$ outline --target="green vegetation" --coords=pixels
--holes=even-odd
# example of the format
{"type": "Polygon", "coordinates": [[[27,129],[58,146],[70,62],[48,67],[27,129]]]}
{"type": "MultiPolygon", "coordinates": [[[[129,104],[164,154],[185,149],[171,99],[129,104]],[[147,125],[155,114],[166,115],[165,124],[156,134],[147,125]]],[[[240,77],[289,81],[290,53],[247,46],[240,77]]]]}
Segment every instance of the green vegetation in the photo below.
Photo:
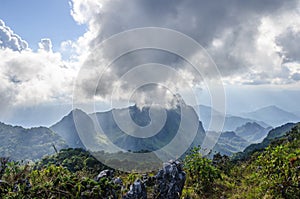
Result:
{"type": "Polygon", "coordinates": [[[58,135],[51,130],[45,127],[40,127],[27,129],[17,126],[6,125],[6,124],[0,122],[0,157],[10,157],[11,160],[17,160],[15,161],[24,160],[34,161],[40,159],[45,155],[50,155],[55,153],[55,149],[52,147],[55,142],[55,147],[59,150],[63,148],[67,148],[68,147],[63,139],[58,135]]]}
{"type": "Polygon", "coordinates": [[[207,196],[213,194],[214,190],[214,186],[215,180],[219,179],[221,178],[221,174],[219,170],[215,167],[212,165],[212,161],[210,159],[204,158],[202,156],[199,152],[200,148],[196,147],[192,149],[190,153],[186,155],[184,162],[184,166],[186,173],[187,171],[186,190],[186,195],[203,196],[207,196]]]}
{"type": "Polygon", "coordinates": [[[300,125],[298,124],[284,136],[273,140],[269,146],[263,151],[254,153],[245,161],[237,162],[232,168],[227,180],[223,183],[229,185],[230,190],[225,194],[230,198],[290,198],[288,199],[299,198],[300,192],[300,125]]]}
{"type": "Polygon", "coordinates": [[[71,148],[67,149],[63,149],[58,153],[54,155],[45,157],[40,161],[36,163],[35,168],[36,169],[40,169],[45,168],[52,165],[61,166],[68,169],[68,170],[72,172],[83,171],[92,172],[93,175],[97,174],[101,171],[108,168],[108,167],[99,162],[97,159],[88,152],[83,149],[74,149],[71,148]]]}
{"type": "MultiPolygon", "coordinates": [[[[212,160],[202,156],[199,152],[199,148],[194,148],[186,156],[183,161],[186,174],[186,180],[185,187],[182,194],[182,198],[231,198],[235,199],[254,198],[261,198],[272,199],[283,198],[294,199],[299,198],[300,194],[300,123],[292,128],[289,132],[282,136],[272,140],[267,148],[249,155],[246,159],[233,161],[224,155],[216,154],[212,160]]],[[[114,184],[110,178],[102,178],[98,183],[95,178],[99,172],[107,167],[99,162],[88,152],[82,149],[65,149],[54,155],[46,157],[34,164],[23,163],[10,161],[4,158],[0,159],[0,198],[115,198],[120,198],[128,190],[128,186],[138,177],[143,177],[136,173],[120,173],[115,172],[115,176],[121,177],[124,187],[122,189],[114,184]]],[[[152,189],[148,188],[148,195],[151,199],[152,189]]],[[[157,172],[153,172],[148,175],[153,176],[157,172]]]]}
{"type": "Polygon", "coordinates": [[[124,171],[131,171],[138,172],[145,171],[149,172],[157,170],[161,167],[162,163],[162,161],[152,152],[147,153],[137,152],[136,153],[124,152],[121,151],[116,153],[107,153],[103,151],[99,151],[101,152],[93,152],[92,155],[105,164],[111,167],[124,171]]]}

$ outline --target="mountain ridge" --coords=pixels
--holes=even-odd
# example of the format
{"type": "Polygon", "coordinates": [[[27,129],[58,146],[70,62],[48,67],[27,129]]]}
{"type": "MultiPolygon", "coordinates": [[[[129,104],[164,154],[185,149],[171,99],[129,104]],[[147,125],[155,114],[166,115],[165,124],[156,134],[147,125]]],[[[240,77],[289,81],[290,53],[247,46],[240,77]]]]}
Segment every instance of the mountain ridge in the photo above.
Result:
{"type": "Polygon", "coordinates": [[[270,126],[276,127],[284,124],[290,122],[299,122],[300,120],[300,118],[294,114],[278,107],[274,105],[270,105],[270,106],[263,107],[251,112],[246,113],[242,113],[241,116],[247,117],[251,119],[255,119],[260,120],[266,123],[272,125],[270,126]]]}
{"type": "Polygon", "coordinates": [[[20,126],[7,125],[7,124],[0,122],[0,157],[8,157],[13,160],[32,160],[39,159],[46,155],[54,154],[56,149],[59,150],[63,148],[67,148],[68,147],[64,140],[58,135],[47,127],[42,127],[24,128],[20,126]],[[55,146],[55,149],[52,147],[55,146]]]}
{"type": "MultiPolygon", "coordinates": [[[[255,119],[246,118],[235,115],[227,114],[226,116],[225,114],[225,119],[224,124],[223,131],[234,131],[236,128],[241,126],[249,122],[255,122],[259,124],[261,126],[265,128],[268,127],[270,127],[270,125],[262,121],[259,121],[255,119]]],[[[212,114],[213,116],[218,118],[222,117],[222,114],[218,111],[209,106],[203,105],[197,105],[193,107],[198,115],[200,121],[202,121],[204,129],[208,131],[210,120],[211,122],[211,118],[212,114]]],[[[216,129],[209,129],[214,131],[216,129]]]]}

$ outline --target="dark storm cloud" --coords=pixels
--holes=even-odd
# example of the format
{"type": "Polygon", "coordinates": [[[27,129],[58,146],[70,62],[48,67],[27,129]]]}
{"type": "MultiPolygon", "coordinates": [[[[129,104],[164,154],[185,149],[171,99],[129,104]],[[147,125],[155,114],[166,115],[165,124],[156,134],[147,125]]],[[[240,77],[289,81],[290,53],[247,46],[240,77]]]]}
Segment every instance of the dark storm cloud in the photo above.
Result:
{"type": "MultiPolygon", "coordinates": [[[[206,49],[217,65],[223,77],[229,78],[234,75],[240,76],[242,81],[247,84],[270,84],[274,82],[272,79],[277,78],[284,80],[276,81],[276,84],[285,83],[290,83],[284,79],[292,77],[284,72],[282,68],[282,58],[278,50],[273,49],[272,39],[268,40],[266,46],[261,28],[267,25],[262,23],[265,18],[273,18],[295,10],[300,5],[298,0],[283,1],[279,0],[268,0],[240,1],[236,0],[224,1],[213,0],[213,1],[196,0],[190,1],[170,0],[162,1],[158,0],[106,1],[91,1],[73,0],[73,15],[76,20],[81,23],[88,23],[92,37],[86,36],[89,48],[93,49],[103,41],[113,35],[128,30],[135,28],[149,27],[150,26],[168,28],[181,32],[189,36],[195,40],[206,49]],[[263,77],[259,75],[271,70],[275,72],[267,77],[263,77]],[[242,76],[252,78],[251,82],[242,76]]],[[[109,75],[105,78],[106,82],[98,87],[98,91],[101,91],[105,95],[109,93],[112,88],[106,85],[113,85],[120,79],[124,72],[143,60],[159,63],[165,63],[176,69],[181,68],[186,69],[186,64],[182,64],[181,59],[176,60],[170,55],[166,55],[160,56],[151,52],[139,56],[135,56],[124,58],[112,67],[109,75]]],[[[139,40],[129,40],[123,41],[121,45],[126,45],[130,46],[139,40]]],[[[286,50],[286,57],[293,56],[294,51],[291,47],[291,51],[286,50]]],[[[173,78],[163,74],[157,73],[157,76],[165,77],[166,81],[173,78]]],[[[108,49],[111,51],[117,51],[120,46],[114,46],[108,49]]],[[[277,44],[283,47],[289,43],[285,41],[277,44]]],[[[203,81],[195,76],[192,82],[203,81]]],[[[111,53],[106,50],[99,58],[104,55],[111,53]]],[[[179,81],[173,79],[174,83],[179,81]]],[[[171,43],[176,41],[169,40],[171,43]]],[[[189,71],[192,76],[193,72],[189,71]]],[[[286,38],[290,38],[289,34],[286,38]]]]}

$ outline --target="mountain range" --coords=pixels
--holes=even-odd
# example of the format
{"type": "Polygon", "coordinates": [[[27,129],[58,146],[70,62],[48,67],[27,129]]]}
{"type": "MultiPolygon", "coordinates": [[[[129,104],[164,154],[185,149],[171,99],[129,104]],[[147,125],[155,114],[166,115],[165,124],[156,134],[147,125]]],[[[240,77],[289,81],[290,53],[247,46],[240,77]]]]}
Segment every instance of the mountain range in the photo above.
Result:
{"type": "Polygon", "coordinates": [[[270,123],[274,125],[276,121],[280,123],[290,119],[297,120],[297,116],[273,106],[245,114],[253,119],[243,117],[230,115],[226,115],[223,132],[205,131],[209,125],[210,118],[212,114],[218,117],[222,114],[210,107],[201,105],[196,107],[187,106],[177,107],[170,109],[147,107],[140,108],[134,105],[126,108],[88,114],[81,110],[75,109],[65,116],[55,124],[48,128],[42,127],[26,129],[21,127],[8,125],[0,123],[0,156],[8,156],[16,160],[27,159],[34,160],[55,153],[55,150],[59,150],[63,148],[87,148],[93,151],[102,151],[113,153],[118,151],[145,152],[155,151],[159,149],[164,153],[176,153],[176,151],[186,146],[191,147],[201,145],[206,136],[210,141],[215,140],[215,145],[212,151],[228,155],[243,151],[247,152],[266,145],[273,136],[279,136],[290,129],[293,124],[287,124],[278,128],[272,129],[268,124],[270,123]],[[253,117],[261,113],[260,121],[253,117]],[[158,132],[152,136],[151,132],[158,132]],[[182,119],[183,116],[188,119],[182,119]],[[197,108],[200,119],[198,117],[197,108]]]}
{"type": "Polygon", "coordinates": [[[218,152],[223,155],[231,156],[233,154],[242,151],[248,146],[251,144],[246,140],[236,134],[235,132],[232,131],[228,132],[222,132],[217,142],[212,151],[212,154],[214,154],[218,152]]]}
{"type": "Polygon", "coordinates": [[[272,129],[271,127],[267,127],[265,128],[255,122],[249,122],[235,129],[237,130],[234,131],[236,134],[250,143],[259,143],[267,136],[268,132],[272,129]]]}
{"type": "MultiPolygon", "coordinates": [[[[145,107],[140,109],[136,106],[129,106],[131,107],[120,109],[115,109],[105,112],[100,112],[89,114],[89,115],[79,110],[75,110],[66,116],[59,122],[52,126],[51,129],[57,132],[59,135],[67,140],[67,144],[72,147],[81,147],[80,139],[85,142],[84,144],[89,146],[89,149],[111,151],[119,150],[136,152],[143,151],[153,151],[161,148],[170,143],[173,138],[178,134],[182,134],[177,144],[183,145],[190,139],[187,133],[185,132],[196,131],[194,142],[192,146],[200,145],[205,136],[205,132],[200,121],[198,119],[196,114],[192,108],[188,106],[180,107],[182,108],[154,110],[158,112],[162,111],[166,111],[166,119],[163,125],[161,127],[159,122],[160,118],[155,117],[151,120],[149,116],[154,113],[150,111],[150,107],[145,107]],[[132,118],[133,122],[128,122],[124,120],[117,122],[115,118],[125,118],[127,113],[132,118]],[[157,134],[145,137],[140,136],[154,130],[157,134]],[[184,113],[188,120],[181,120],[181,113],[184,113]],[[195,129],[194,121],[198,122],[198,127],[195,129]],[[76,117],[76,123],[75,125],[74,118],[76,117]],[[112,144],[118,148],[116,148],[111,146],[112,144]],[[179,125],[185,125],[184,128],[179,125]],[[82,135],[86,132],[86,136],[82,135]]],[[[159,117],[159,113],[155,115],[159,117]]]]}
{"type": "MultiPolygon", "coordinates": [[[[265,128],[268,127],[270,127],[270,125],[265,123],[264,121],[260,121],[255,119],[250,119],[246,117],[242,117],[233,115],[225,115],[224,118],[225,119],[223,129],[224,133],[226,131],[233,131],[237,128],[247,123],[252,123],[254,122],[265,128]]],[[[201,122],[202,120],[205,131],[206,130],[208,130],[209,128],[210,122],[212,118],[212,116],[217,119],[222,117],[222,114],[218,111],[209,106],[199,105],[195,106],[194,107],[194,108],[198,115],[201,122]]],[[[209,130],[214,130],[216,129],[211,129],[209,130]]]]}
{"type": "Polygon", "coordinates": [[[235,154],[235,158],[238,159],[243,159],[247,157],[256,151],[258,151],[262,150],[268,146],[271,142],[277,139],[286,135],[286,133],[290,131],[291,129],[297,125],[299,125],[300,123],[287,123],[283,125],[275,128],[269,131],[268,134],[261,143],[258,143],[252,144],[245,148],[243,152],[238,152],[240,153],[235,154]]]}
{"type": "Polygon", "coordinates": [[[284,124],[290,122],[297,122],[300,120],[298,116],[293,113],[286,111],[276,106],[272,105],[273,106],[269,106],[261,108],[252,112],[244,113],[241,114],[241,116],[246,117],[251,119],[255,119],[261,121],[262,121],[272,126],[272,127],[276,127],[284,124]]]}

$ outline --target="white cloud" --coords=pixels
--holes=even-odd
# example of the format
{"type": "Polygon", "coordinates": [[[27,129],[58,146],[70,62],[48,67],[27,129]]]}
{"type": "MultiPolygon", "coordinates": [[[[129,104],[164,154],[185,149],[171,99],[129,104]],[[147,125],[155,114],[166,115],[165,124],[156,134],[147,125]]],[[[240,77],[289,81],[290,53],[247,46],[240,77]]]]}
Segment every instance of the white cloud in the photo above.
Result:
{"type": "Polygon", "coordinates": [[[52,52],[52,43],[50,39],[48,38],[44,38],[43,40],[42,38],[38,45],[41,51],[42,50],[43,50],[47,52],[52,52]]]}
{"type": "Polygon", "coordinates": [[[40,49],[36,52],[27,47],[27,43],[18,36],[14,34],[12,30],[5,25],[3,21],[0,21],[0,27],[2,31],[1,38],[2,44],[0,50],[0,108],[2,111],[0,116],[2,117],[6,115],[8,110],[12,110],[13,107],[28,107],[38,105],[45,103],[59,103],[66,102],[71,103],[73,83],[74,78],[76,75],[76,63],[62,60],[61,54],[52,52],[52,45],[50,39],[42,39],[39,45],[40,49]]]}
{"type": "MultiPolygon", "coordinates": [[[[294,33],[299,33],[300,17],[298,0],[284,1],[277,0],[273,1],[268,0],[262,1],[258,0],[250,1],[228,1],[224,2],[216,1],[160,1],[134,0],[130,1],[80,0],[72,0],[72,15],[77,22],[87,24],[89,29],[78,41],[78,45],[87,53],[93,50],[98,44],[114,34],[130,29],[151,26],[155,26],[174,29],[184,33],[193,38],[206,48],[218,66],[227,84],[267,84],[272,85],[299,84],[296,72],[290,69],[284,58],[291,56],[300,49],[297,45],[290,45],[281,39],[282,43],[278,42],[281,35],[285,34],[291,44],[296,44],[296,39],[286,35],[286,30],[293,29],[294,33]]],[[[110,72],[103,76],[106,82],[98,87],[98,91],[102,92],[104,98],[114,84],[124,84],[125,89],[123,95],[129,87],[135,87],[127,82],[119,82],[120,77],[134,66],[152,61],[169,65],[175,69],[186,70],[186,64],[172,55],[165,53],[147,52],[136,52],[120,60],[110,68],[110,72]]],[[[161,76],[167,82],[171,79],[179,90],[183,81],[158,72],[156,76],[161,76]]],[[[187,82],[193,82],[193,87],[203,80],[195,76],[187,78],[187,82]]],[[[129,40],[122,44],[130,46],[134,41],[129,40]]],[[[83,84],[83,89],[89,90],[89,83],[83,84]]],[[[92,77],[91,82],[96,81],[98,77],[92,77]]],[[[294,65],[299,66],[299,62],[294,60],[294,65]]],[[[103,54],[99,53],[99,59],[103,58],[103,54]]]]}
{"type": "Polygon", "coordinates": [[[21,39],[21,37],[14,33],[9,27],[5,25],[4,20],[3,22],[0,18],[0,48],[9,48],[15,51],[21,51],[28,48],[28,46],[27,42],[21,39]]]}
{"type": "Polygon", "coordinates": [[[46,102],[57,101],[64,101],[71,98],[72,84],[74,74],[73,70],[67,64],[61,60],[60,54],[56,53],[41,52],[23,51],[21,53],[13,51],[9,49],[0,50],[1,63],[0,61],[0,80],[1,84],[0,93],[7,96],[5,101],[2,98],[1,102],[7,106],[19,106],[17,105],[28,106],[35,105],[46,102]]]}
{"type": "MultiPolygon", "coordinates": [[[[1,107],[10,106],[26,105],[70,99],[72,92],[72,84],[79,66],[83,64],[97,45],[104,40],[117,33],[134,28],[153,26],[175,29],[193,38],[205,47],[218,66],[227,84],[272,84],[276,85],[293,84],[299,86],[300,62],[298,41],[300,37],[300,24],[299,1],[294,0],[286,1],[277,0],[229,1],[224,2],[216,1],[184,1],[134,0],[130,1],[86,0],[72,0],[72,16],[79,24],[88,24],[88,31],[75,42],[70,40],[61,43],[61,53],[53,52],[51,40],[47,38],[41,40],[39,44],[40,49],[35,52],[28,48],[28,44],[17,35],[0,20],[0,89],[1,107]]],[[[152,50],[142,50],[137,52],[132,52],[116,61],[102,76],[102,84],[97,87],[96,92],[102,100],[107,99],[114,88],[121,85],[122,90],[116,98],[125,98],[126,92],[136,86],[130,82],[121,82],[120,78],[135,66],[152,62],[168,65],[182,75],[176,76],[156,71],[149,71],[133,78],[137,80],[144,79],[151,74],[171,89],[175,91],[181,91],[185,86],[194,87],[201,84],[202,79],[195,75],[186,62],[170,53],[152,50]]],[[[137,90],[133,97],[134,100],[146,103],[147,91],[150,95],[170,99],[167,90],[146,86],[137,90]]],[[[99,78],[94,71],[89,71],[87,78],[91,81],[83,82],[82,89],[92,95],[95,91],[90,90],[99,78]]],[[[100,52],[97,59],[104,60],[107,52],[100,52]]],[[[129,46],[136,41],[127,40],[122,43],[129,46]]]]}

